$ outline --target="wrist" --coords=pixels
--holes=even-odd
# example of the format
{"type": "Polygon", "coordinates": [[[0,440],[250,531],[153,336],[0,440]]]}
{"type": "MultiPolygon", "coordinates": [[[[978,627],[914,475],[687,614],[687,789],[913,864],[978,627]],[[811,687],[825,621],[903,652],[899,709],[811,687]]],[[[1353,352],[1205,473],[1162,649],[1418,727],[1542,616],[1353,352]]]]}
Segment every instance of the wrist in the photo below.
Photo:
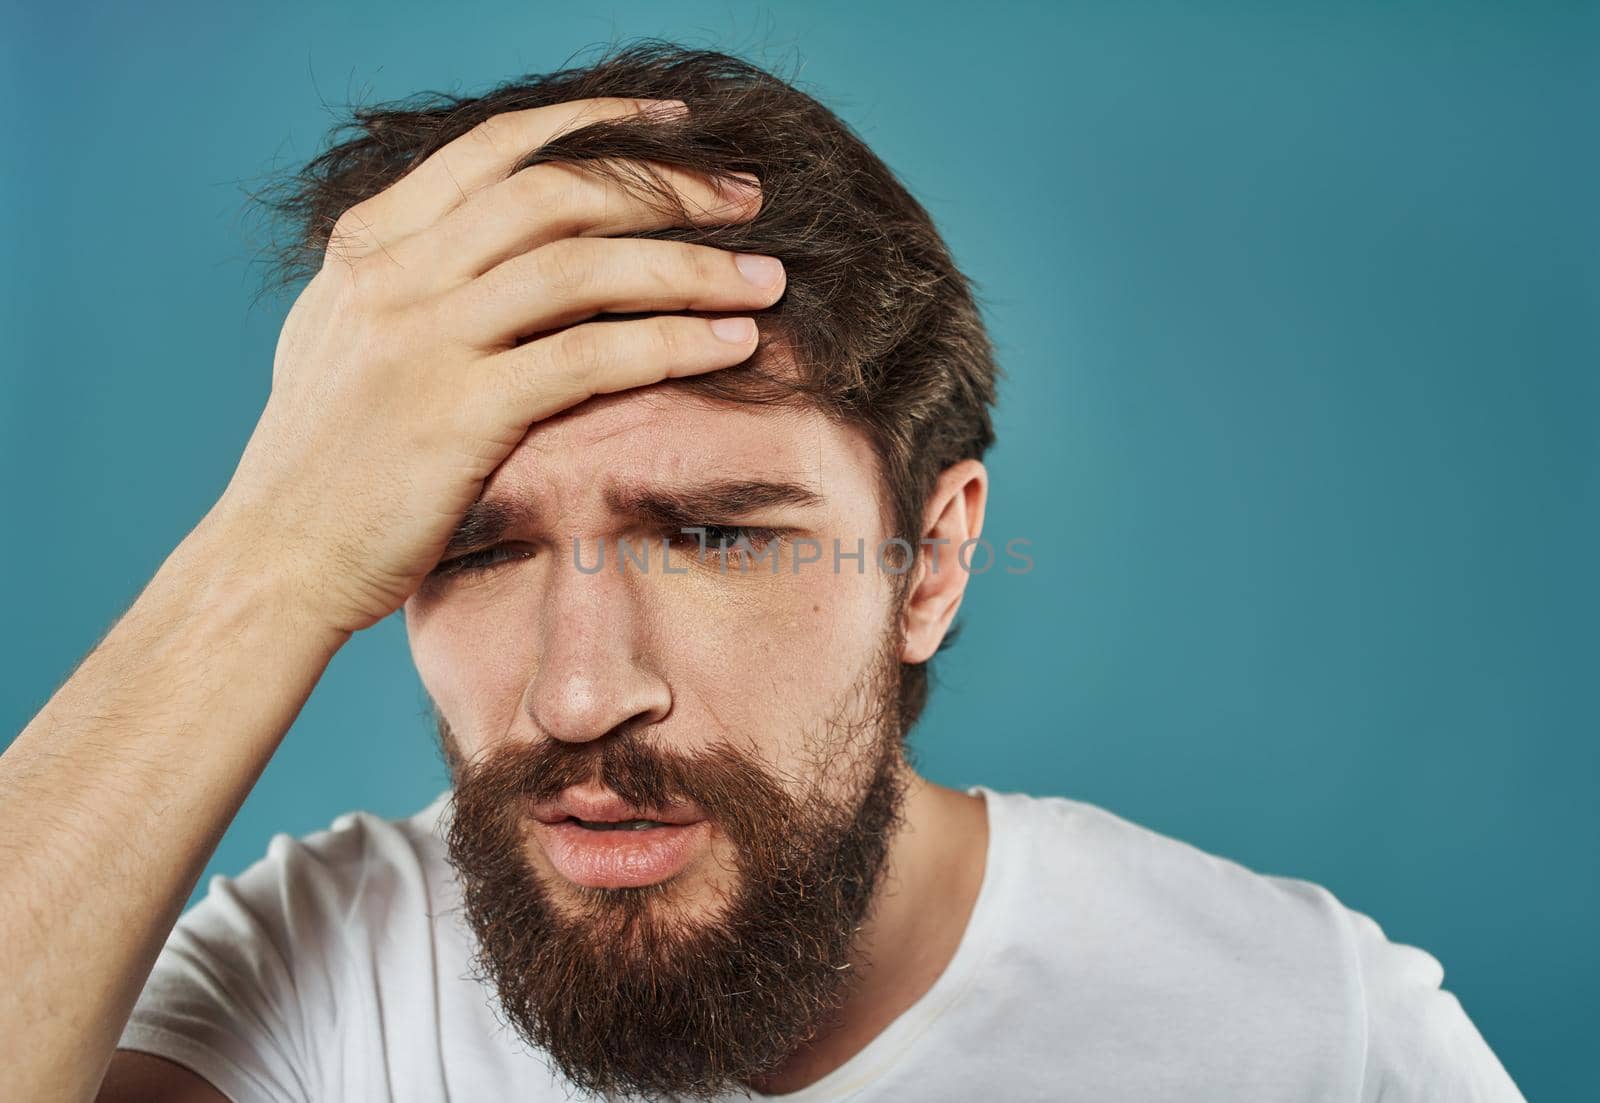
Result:
{"type": "Polygon", "coordinates": [[[178,547],[168,565],[181,569],[186,585],[199,588],[216,607],[281,623],[299,639],[320,649],[330,658],[353,634],[331,622],[311,588],[288,565],[246,513],[223,499],[214,506],[178,547]]]}

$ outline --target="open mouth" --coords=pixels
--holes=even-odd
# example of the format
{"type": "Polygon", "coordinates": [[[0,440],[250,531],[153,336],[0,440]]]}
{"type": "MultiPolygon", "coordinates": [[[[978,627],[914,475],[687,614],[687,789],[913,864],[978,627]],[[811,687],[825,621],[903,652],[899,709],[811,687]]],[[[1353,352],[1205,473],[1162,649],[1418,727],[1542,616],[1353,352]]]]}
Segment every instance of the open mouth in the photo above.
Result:
{"type": "Polygon", "coordinates": [[[588,830],[601,831],[636,831],[662,827],[686,826],[705,818],[704,812],[689,804],[674,804],[670,806],[651,806],[632,804],[605,790],[574,788],[563,791],[557,798],[534,805],[530,810],[535,819],[550,826],[568,824],[588,830]]]}
{"type": "Polygon", "coordinates": [[[577,885],[596,888],[638,887],[668,880],[687,868],[710,843],[713,828],[704,810],[686,802],[652,806],[629,803],[615,794],[596,787],[570,787],[554,798],[531,807],[533,833],[549,862],[560,876],[577,885]]]}
{"type": "Polygon", "coordinates": [[[703,818],[682,824],[641,817],[613,820],[592,820],[569,815],[554,821],[533,820],[533,834],[555,872],[573,884],[595,888],[637,887],[666,881],[684,870],[710,844],[711,824],[703,818]]]}
{"type": "Polygon", "coordinates": [[[570,816],[567,822],[571,822],[584,829],[596,831],[636,831],[659,827],[671,826],[662,821],[646,819],[635,819],[615,822],[599,821],[589,821],[570,816]]]}

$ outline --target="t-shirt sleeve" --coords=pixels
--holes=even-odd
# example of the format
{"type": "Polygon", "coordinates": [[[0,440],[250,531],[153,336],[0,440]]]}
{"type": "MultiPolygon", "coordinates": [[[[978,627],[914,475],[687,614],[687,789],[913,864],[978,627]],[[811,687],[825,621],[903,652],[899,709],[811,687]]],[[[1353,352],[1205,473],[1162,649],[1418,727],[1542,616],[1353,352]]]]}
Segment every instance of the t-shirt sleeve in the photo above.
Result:
{"type": "Polygon", "coordinates": [[[281,836],[273,841],[266,857],[236,879],[217,875],[210,882],[207,895],[181,918],[165,944],[119,1042],[119,1047],[160,1056],[192,1070],[235,1103],[285,1103],[315,1099],[315,1052],[312,1042],[326,1026],[328,992],[306,992],[308,969],[296,967],[295,927],[307,927],[302,876],[296,870],[306,863],[297,841],[281,836]]]}
{"type": "Polygon", "coordinates": [[[1364,998],[1367,1027],[1362,1103],[1525,1103],[1525,1099],[1452,992],[1441,988],[1443,969],[1439,961],[1421,948],[1389,941],[1377,923],[1364,913],[1348,911],[1364,998]]]}

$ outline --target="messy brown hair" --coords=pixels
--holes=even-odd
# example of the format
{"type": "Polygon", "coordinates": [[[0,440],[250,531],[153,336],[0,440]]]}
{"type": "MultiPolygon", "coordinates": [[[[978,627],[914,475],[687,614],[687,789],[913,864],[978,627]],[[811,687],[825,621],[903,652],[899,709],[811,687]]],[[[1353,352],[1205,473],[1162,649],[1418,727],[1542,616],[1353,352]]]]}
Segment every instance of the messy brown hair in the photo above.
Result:
{"type": "MultiPolygon", "coordinates": [[[[614,48],[592,64],[517,78],[476,97],[426,92],[405,101],[358,107],[332,133],[328,150],[260,197],[290,234],[271,250],[277,282],[288,284],[310,276],[322,265],[332,229],[343,211],[385,189],[440,148],[497,113],[597,97],[684,100],[689,114],[666,125],[628,119],[599,121],[561,135],[524,157],[513,171],[546,162],[578,163],[684,215],[684,225],[637,235],[779,256],[789,280],[780,302],[759,313],[763,346],[746,366],[693,378],[686,386],[709,397],[744,402],[802,402],[866,433],[880,464],[887,532],[918,548],[925,504],[941,471],[964,458],[981,458],[994,439],[991,418],[998,372],[971,283],[956,266],[927,212],[862,140],[828,108],[787,81],[735,56],[647,38],[614,48]],[[761,183],[763,204],[755,220],[734,225],[691,226],[677,194],[643,160],[721,177],[752,172],[761,183]]],[[[902,666],[902,721],[908,731],[927,701],[928,673],[922,664],[902,666]]]]}

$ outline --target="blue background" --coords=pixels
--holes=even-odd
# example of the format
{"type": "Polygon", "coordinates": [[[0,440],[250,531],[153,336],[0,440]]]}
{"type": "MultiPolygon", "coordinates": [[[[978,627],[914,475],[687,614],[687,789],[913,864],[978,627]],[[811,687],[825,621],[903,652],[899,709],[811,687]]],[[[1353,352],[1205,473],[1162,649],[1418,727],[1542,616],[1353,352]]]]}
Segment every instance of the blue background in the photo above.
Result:
{"type": "MultiPolygon", "coordinates": [[[[317,151],[333,109],[433,89],[473,92],[608,41],[653,34],[740,53],[797,79],[851,122],[928,206],[979,288],[1006,371],[989,535],[1034,541],[1034,573],[976,578],[932,711],[914,741],[932,778],[1075,796],[1260,870],[1316,880],[1445,964],[1446,979],[1530,1099],[1594,1098],[1596,866],[1600,516],[1597,145],[1600,20],[1593,5],[1361,4],[412,4],[39,4],[7,14],[5,139],[0,448],[6,624],[0,731],[17,732],[221,491],[266,397],[275,335],[290,300],[261,299],[246,191],[317,151]]],[[[356,638],[337,658],[217,853],[210,872],[241,870],[277,831],[307,833],[353,806],[408,815],[445,783],[398,617],[356,638]]]]}

